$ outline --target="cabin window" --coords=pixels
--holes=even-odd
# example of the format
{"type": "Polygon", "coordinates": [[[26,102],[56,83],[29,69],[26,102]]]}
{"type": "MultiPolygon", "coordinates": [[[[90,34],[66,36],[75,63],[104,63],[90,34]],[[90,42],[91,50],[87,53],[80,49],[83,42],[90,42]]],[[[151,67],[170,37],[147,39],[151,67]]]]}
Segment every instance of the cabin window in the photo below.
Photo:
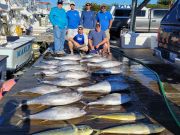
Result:
{"type": "Polygon", "coordinates": [[[153,13],[154,17],[155,18],[163,18],[168,11],[169,10],[154,10],[154,15],[153,13]]]}
{"type": "Polygon", "coordinates": [[[131,12],[131,10],[126,10],[119,9],[115,10],[114,16],[119,17],[129,17],[131,12]]]}
{"type": "Polygon", "coordinates": [[[146,13],[146,11],[144,10],[141,10],[137,11],[137,16],[140,17],[145,17],[146,13]]]}

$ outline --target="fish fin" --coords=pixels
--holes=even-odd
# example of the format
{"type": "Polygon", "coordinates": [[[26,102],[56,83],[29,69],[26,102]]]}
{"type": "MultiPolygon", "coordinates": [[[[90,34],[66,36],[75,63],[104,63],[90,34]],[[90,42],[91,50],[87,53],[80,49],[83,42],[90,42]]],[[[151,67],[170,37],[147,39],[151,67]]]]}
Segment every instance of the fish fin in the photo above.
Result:
{"type": "Polygon", "coordinates": [[[88,115],[92,118],[86,119],[89,120],[93,120],[98,118],[98,116],[96,115],[88,115]]]}
{"type": "Polygon", "coordinates": [[[47,122],[49,120],[44,120],[39,123],[41,124],[47,122]]]}
{"type": "Polygon", "coordinates": [[[95,131],[95,133],[91,135],[97,135],[101,134],[101,130],[97,129],[93,129],[93,131],[95,131]]]}
{"type": "Polygon", "coordinates": [[[76,132],[78,132],[78,128],[73,124],[70,124],[73,128],[75,131],[76,132]]]}

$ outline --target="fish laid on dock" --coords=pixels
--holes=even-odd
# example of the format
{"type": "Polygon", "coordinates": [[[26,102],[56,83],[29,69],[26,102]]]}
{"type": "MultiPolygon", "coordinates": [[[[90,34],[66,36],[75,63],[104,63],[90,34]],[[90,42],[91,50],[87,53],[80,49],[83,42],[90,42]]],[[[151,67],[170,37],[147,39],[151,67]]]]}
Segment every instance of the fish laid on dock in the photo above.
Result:
{"type": "Polygon", "coordinates": [[[76,61],[81,60],[81,57],[78,55],[66,55],[68,56],[58,57],[54,57],[54,59],[61,60],[78,60],[76,61]]]}
{"type": "Polygon", "coordinates": [[[71,126],[55,129],[54,129],[46,131],[43,132],[43,131],[32,135],[91,135],[93,131],[94,130],[90,127],[86,125],[81,125],[79,126],[71,126]]]}
{"type": "Polygon", "coordinates": [[[160,133],[164,131],[165,129],[165,128],[159,125],[153,124],[144,124],[140,123],[142,124],[130,124],[118,126],[113,127],[104,129],[102,130],[96,131],[98,132],[94,135],[97,135],[105,133],[110,134],[110,133],[113,134],[147,134],[160,133]]]}
{"type": "Polygon", "coordinates": [[[90,105],[118,105],[129,102],[130,101],[131,101],[130,95],[129,97],[127,94],[112,93],[114,94],[110,94],[97,100],[98,101],[94,101],[87,104],[90,105]]]}
{"type": "Polygon", "coordinates": [[[128,112],[125,112],[121,113],[115,113],[100,115],[91,115],[92,118],[90,119],[106,119],[113,120],[128,121],[133,121],[141,119],[144,119],[145,117],[145,116],[138,112],[130,112],[126,113],[128,112]]]}
{"type": "Polygon", "coordinates": [[[126,83],[117,81],[104,81],[100,82],[96,84],[90,86],[84,87],[79,87],[77,90],[77,91],[82,92],[93,92],[102,93],[106,93],[115,92],[128,89],[129,87],[130,86],[126,83]]]}
{"type": "Polygon", "coordinates": [[[112,61],[108,60],[110,61],[106,61],[98,63],[88,63],[87,66],[89,67],[102,68],[107,68],[119,66],[123,63],[116,61],[112,61]]]}
{"type": "Polygon", "coordinates": [[[70,60],[42,60],[44,61],[40,61],[43,63],[53,65],[59,66],[63,65],[74,64],[79,64],[79,62],[78,61],[70,60]]]}
{"type": "Polygon", "coordinates": [[[59,73],[59,71],[55,69],[54,70],[50,69],[52,70],[45,69],[47,70],[42,70],[33,74],[36,76],[43,75],[47,76],[59,73]]]}
{"type": "Polygon", "coordinates": [[[107,76],[109,77],[105,78],[105,80],[110,81],[115,81],[126,82],[126,78],[124,76],[120,75],[113,75],[111,76],[107,76]]]}
{"type": "Polygon", "coordinates": [[[70,86],[68,87],[75,86],[79,86],[85,83],[83,82],[85,81],[83,81],[76,79],[69,78],[67,79],[58,79],[51,81],[41,81],[41,83],[49,84],[63,87],[67,87],[70,86]]]}
{"type": "Polygon", "coordinates": [[[98,70],[93,72],[93,74],[109,74],[107,75],[114,74],[119,74],[123,72],[120,67],[113,67],[111,68],[107,68],[98,70]]]}
{"type": "Polygon", "coordinates": [[[43,64],[45,63],[41,64],[35,65],[33,67],[40,69],[46,69],[47,70],[51,69],[55,69],[59,66],[52,65],[48,65],[47,67],[47,64],[43,64]]]}
{"type": "Polygon", "coordinates": [[[91,76],[86,72],[82,71],[63,71],[65,72],[61,72],[56,74],[50,75],[46,75],[48,76],[58,78],[63,78],[61,79],[65,78],[63,79],[71,78],[78,79],[87,78],[91,76]]]}
{"type": "Polygon", "coordinates": [[[60,61],[58,60],[42,60],[41,63],[52,65],[58,65],[60,61]]]}
{"type": "Polygon", "coordinates": [[[79,61],[82,62],[88,62],[97,63],[102,62],[110,60],[104,57],[97,56],[95,57],[89,58],[87,59],[83,59],[79,61]]]}
{"type": "Polygon", "coordinates": [[[37,97],[33,99],[28,100],[23,104],[21,105],[47,105],[52,106],[65,105],[73,103],[78,101],[82,98],[82,94],[75,92],[53,92],[51,93],[50,93],[37,97]]]}
{"type": "Polygon", "coordinates": [[[56,69],[61,72],[66,71],[86,71],[87,69],[87,68],[80,65],[64,65],[58,68],[56,69]]]}
{"type": "MultiPolygon", "coordinates": [[[[87,113],[84,110],[77,107],[69,106],[57,106],[59,107],[55,107],[48,109],[47,109],[41,112],[34,114],[28,116],[29,119],[44,120],[67,120],[80,117],[85,115],[87,113]]],[[[25,119],[26,119],[26,117],[22,118],[25,119]]]]}

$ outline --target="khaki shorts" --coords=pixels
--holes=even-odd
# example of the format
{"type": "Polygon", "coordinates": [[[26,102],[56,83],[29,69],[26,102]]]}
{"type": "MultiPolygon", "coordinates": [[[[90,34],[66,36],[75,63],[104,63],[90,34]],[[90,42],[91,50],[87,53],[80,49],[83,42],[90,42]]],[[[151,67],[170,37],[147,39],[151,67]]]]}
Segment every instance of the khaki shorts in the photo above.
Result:
{"type": "Polygon", "coordinates": [[[74,38],[74,36],[76,36],[78,34],[77,29],[68,29],[67,33],[68,31],[67,36],[67,40],[70,38],[74,38]]]}
{"type": "Polygon", "coordinates": [[[85,45],[75,46],[75,44],[73,44],[75,49],[78,50],[86,51],[87,53],[88,49],[88,46],[84,44],[85,45]]]}
{"type": "Polygon", "coordinates": [[[84,34],[88,35],[89,33],[92,29],[88,29],[84,28],[83,30],[84,34]]]}
{"type": "Polygon", "coordinates": [[[110,33],[108,28],[105,32],[107,39],[110,40],[110,33]]]}

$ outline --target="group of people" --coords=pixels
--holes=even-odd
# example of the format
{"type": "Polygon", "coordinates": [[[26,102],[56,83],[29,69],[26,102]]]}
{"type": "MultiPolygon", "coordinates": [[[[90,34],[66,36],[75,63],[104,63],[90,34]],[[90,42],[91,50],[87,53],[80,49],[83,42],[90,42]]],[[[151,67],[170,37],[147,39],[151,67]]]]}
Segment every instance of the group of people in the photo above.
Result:
{"type": "Polygon", "coordinates": [[[87,2],[85,5],[86,10],[82,11],[81,15],[81,17],[79,12],[75,9],[75,3],[70,3],[70,10],[66,12],[62,7],[63,7],[63,1],[58,1],[57,3],[57,7],[55,7],[51,9],[49,19],[53,26],[54,36],[54,43],[53,50],[55,54],[61,54],[59,55],[65,54],[64,49],[64,44],[66,39],[68,42],[69,49],[71,54],[74,54],[75,49],[80,51],[94,53],[99,53],[101,54],[110,53],[110,42],[109,44],[110,36],[109,29],[111,28],[112,24],[112,16],[110,12],[106,11],[106,5],[101,5],[101,9],[96,15],[95,11],[91,11],[91,3],[87,2]]]}

